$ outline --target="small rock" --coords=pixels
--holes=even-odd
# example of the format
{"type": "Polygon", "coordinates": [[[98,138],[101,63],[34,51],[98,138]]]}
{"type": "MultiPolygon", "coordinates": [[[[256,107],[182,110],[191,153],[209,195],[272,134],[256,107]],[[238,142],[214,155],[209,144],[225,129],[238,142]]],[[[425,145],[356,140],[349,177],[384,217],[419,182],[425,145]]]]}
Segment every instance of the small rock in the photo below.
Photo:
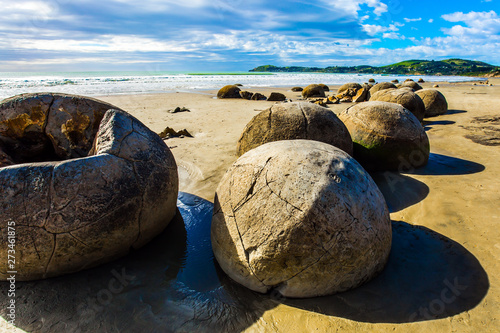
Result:
{"type": "Polygon", "coordinates": [[[432,86],[435,88],[439,88],[439,85],[436,84],[432,86]]]}
{"type": "Polygon", "coordinates": [[[425,81],[421,78],[419,78],[418,83],[425,83],[425,81]]]}
{"type": "Polygon", "coordinates": [[[171,113],[186,112],[190,112],[190,110],[184,107],[180,108],[182,107],[177,107],[173,110],[170,110],[167,112],[171,113]]]}
{"type": "Polygon", "coordinates": [[[303,88],[301,87],[294,87],[290,90],[294,92],[299,92],[303,91],[303,88]]]}
{"type": "Polygon", "coordinates": [[[284,101],[286,100],[286,96],[284,94],[277,92],[271,92],[271,94],[268,98],[267,101],[284,101]]]}
{"type": "Polygon", "coordinates": [[[397,79],[393,79],[395,80],[390,81],[395,84],[399,83],[399,80],[397,79]]]}
{"type": "Polygon", "coordinates": [[[241,98],[249,100],[251,100],[251,99],[253,95],[253,93],[248,91],[240,91],[240,94],[241,98]]]}
{"type": "Polygon", "coordinates": [[[370,83],[374,84],[376,82],[375,79],[371,78],[367,81],[370,83]]]}
{"type": "Polygon", "coordinates": [[[254,93],[252,97],[250,98],[253,100],[267,100],[266,96],[265,96],[262,94],[258,93],[254,93]]]}
{"type": "Polygon", "coordinates": [[[167,127],[166,127],[162,132],[157,135],[161,136],[159,137],[165,140],[170,138],[177,137],[183,138],[186,137],[194,137],[185,129],[179,131],[175,131],[173,128],[167,127]]]}

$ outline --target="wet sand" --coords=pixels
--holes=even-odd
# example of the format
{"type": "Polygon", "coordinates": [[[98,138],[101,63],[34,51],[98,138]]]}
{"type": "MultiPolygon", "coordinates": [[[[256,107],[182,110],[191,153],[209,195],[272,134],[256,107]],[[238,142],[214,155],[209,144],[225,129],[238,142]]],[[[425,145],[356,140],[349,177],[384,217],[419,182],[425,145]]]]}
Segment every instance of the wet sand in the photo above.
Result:
{"type": "MultiPolygon", "coordinates": [[[[393,223],[393,246],[388,265],[381,275],[358,289],[332,296],[302,300],[284,299],[275,295],[259,295],[235,284],[222,274],[211,256],[208,230],[215,189],[224,172],[236,159],[236,143],[247,122],[261,110],[270,106],[275,102],[214,99],[216,92],[110,96],[97,97],[130,112],[154,131],[159,132],[168,126],[176,130],[187,129],[195,138],[176,138],[165,140],[178,162],[182,193],[179,203],[180,214],[161,236],[146,247],[126,258],[88,271],[48,280],[20,284],[17,327],[29,331],[101,330],[110,331],[131,329],[177,331],[307,332],[311,331],[482,332],[499,332],[500,298],[500,233],[499,229],[500,175],[500,79],[489,79],[495,86],[439,83],[439,89],[447,98],[450,111],[447,115],[426,119],[425,126],[431,145],[431,157],[427,167],[404,173],[380,173],[372,174],[387,200],[393,223]],[[114,274],[125,270],[132,279],[104,304],[98,303],[114,274]],[[190,112],[168,113],[177,106],[189,108],[190,112]],[[86,306],[97,301],[97,306],[86,306]]],[[[243,87],[253,92],[279,91],[296,101],[300,95],[285,88],[257,89],[243,87]]],[[[329,105],[336,114],[353,104],[329,105]]],[[[424,83],[423,87],[431,87],[434,83],[424,83]]]]}

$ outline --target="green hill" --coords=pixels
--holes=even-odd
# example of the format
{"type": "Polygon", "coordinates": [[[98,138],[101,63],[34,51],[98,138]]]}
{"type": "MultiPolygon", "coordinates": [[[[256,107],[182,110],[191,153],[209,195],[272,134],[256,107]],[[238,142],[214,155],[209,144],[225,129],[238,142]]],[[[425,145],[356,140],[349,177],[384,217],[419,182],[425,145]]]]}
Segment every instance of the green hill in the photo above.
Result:
{"type": "Polygon", "coordinates": [[[493,73],[500,70],[500,67],[488,64],[483,62],[460,59],[449,59],[441,61],[425,60],[409,60],[381,67],[363,65],[361,66],[332,66],[324,68],[314,67],[300,67],[296,66],[284,67],[280,67],[271,65],[259,66],[249,71],[251,72],[307,72],[330,73],[352,73],[375,74],[392,74],[415,75],[453,75],[476,76],[481,76],[493,73]]]}

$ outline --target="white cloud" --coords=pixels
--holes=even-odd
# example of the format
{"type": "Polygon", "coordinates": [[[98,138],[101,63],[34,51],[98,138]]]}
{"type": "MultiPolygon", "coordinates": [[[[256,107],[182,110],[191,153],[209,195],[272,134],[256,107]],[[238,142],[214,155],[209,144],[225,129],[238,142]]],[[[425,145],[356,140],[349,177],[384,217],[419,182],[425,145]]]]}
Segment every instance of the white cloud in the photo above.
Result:
{"type": "Polygon", "coordinates": [[[466,26],[456,25],[451,28],[443,28],[442,31],[449,35],[456,36],[474,36],[482,39],[485,36],[498,35],[500,32],[500,17],[495,11],[483,12],[475,12],[473,11],[466,14],[462,12],[454,12],[456,13],[442,15],[443,19],[449,22],[463,22],[466,26]]]}
{"type": "Polygon", "coordinates": [[[384,13],[388,11],[388,6],[384,3],[379,0],[321,0],[322,2],[331,7],[336,11],[342,11],[350,15],[350,16],[357,17],[362,5],[364,4],[371,8],[373,8],[373,12],[376,16],[380,16],[384,13]]]}
{"type": "Polygon", "coordinates": [[[428,23],[433,23],[434,21],[434,19],[430,19],[429,18],[428,23]]]}
{"type": "Polygon", "coordinates": [[[423,19],[421,18],[404,18],[404,19],[407,23],[411,22],[415,22],[420,21],[423,19]]]}
{"type": "Polygon", "coordinates": [[[393,32],[395,32],[399,30],[396,24],[392,24],[387,27],[382,26],[378,25],[366,24],[362,24],[362,28],[368,35],[373,36],[380,33],[393,32]]]}

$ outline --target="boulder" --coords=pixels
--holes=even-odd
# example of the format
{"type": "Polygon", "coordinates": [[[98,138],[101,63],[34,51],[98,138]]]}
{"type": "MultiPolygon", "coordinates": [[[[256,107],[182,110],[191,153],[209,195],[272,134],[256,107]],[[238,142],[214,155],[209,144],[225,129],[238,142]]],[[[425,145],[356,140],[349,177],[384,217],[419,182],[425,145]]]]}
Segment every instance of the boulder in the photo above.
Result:
{"type": "Polygon", "coordinates": [[[375,79],[371,78],[368,80],[368,83],[373,84],[375,84],[376,80],[375,82],[375,79]]]}
{"type": "Polygon", "coordinates": [[[355,96],[358,90],[362,88],[362,87],[360,84],[356,83],[347,83],[343,85],[338,89],[337,94],[338,95],[344,94],[346,91],[348,94],[348,96],[353,97],[355,96]]]}
{"type": "Polygon", "coordinates": [[[397,79],[395,79],[391,81],[391,83],[396,84],[400,83],[399,82],[399,80],[397,79]]]}
{"type": "Polygon", "coordinates": [[[319,85],[315,84],[310,84],[312,85],[308,85],[302,92],[302,96],[305,98],[318,97],[325,97],[325,93],[323,88],[319,85]]]}
{"type": "Polygon", "coordinates": [[[326,92],[330,91],[329,87],[327,85],[323,84],[317,84],[322,87],[325,92],[326,92]]]}
{"type": "Polygon", "coordinates": [[[327,98],[331,104],[338,104],[340,103],[339,99],[338,99],[334,96],[330,96],[327,98]]]}
{"type": "Polygon", "coordinates": [[[223,99],[226,98],[241,98],[240,93],[240,88],[236,85],[226,85],[219,90],[217,94],[217,98],[223,99]]]}
{"type": "Polygon", "coordinates": [[[411,88],[415,91],[421,90],[423,88],[420,85],[412,80],[408,81],[405,81],[400,88],[406,87],[410,87],[411,88]]]}
{"type": "Polygon", "coordinates": [[[344,122],[350,133],[354,144],[354,157],[365,169],[373,171],[392,170],[401,171],[421,167],[427,164],[430,150],[429,141],[424,129],[416,117],[408,110],[398,104],[378,101],[370,101],[365,103],[356,104],[339,114],[339,118],[344,122]]]}
{"type": "Polygon", "coordinates": [[[302,92],[303,90],[303,88],[301,87],[295,87],[291,88],[291,91],[296,92],[302,92]]]}
{"type": "Polygon", "coordinates": [[[238,141],[237,148],[237,155],[240,156],[248,151],[268,142],[284,140],[303,139],[314,140],[324,142],[336,146],[350,154],[352,153],[352,142],[349,133],[344,125],[333,112],[326,108],[311,103],[303,102],[293,102],[291,103],[274,105],[258,114],[247,124],[238,141]]]}
{"type": "Polygon", "coordinates": [[[267,97],[260,93],[254,93],[252,97],[250,98],[253,100],[267,100],[267,97]]]}
{"type": "Polygon", "coordinates": [[[332,294],[353,288],[369,280],[380,272],[387,261],[392,241],[390,217],[384,198],[372,179],[356,161],[340,149],[324,143],[307,140],[292,140],[268,143],[248,152],[237,160],[224,175],[217,189],[211,228],[211,238],[214,255],[220,266],[233,280],[252,290],[263,293],[272,292],[287,297],[311,297],[332,294]]]}
{"type": "Polygon", "coordinates": [[[418,95],[411,91],[408,91],[404,89],[388,89],[379,91],[372,96],[371,95],[370,101],[381,101],[395,103],[399,104],[413,113],[418,120],[422,122],[424,117],[425,111],[425,106],[422,100],[418,95]]]}
{"type": "Polygon", "coordinates": [[[251,100],[253,96],[253,93],[248,91],[240,91],[239,93],[241,98],[249,100],[251,100]]]}
{"type": "Polygon", "coordinates": [[[407,80],[406,78],[404,82],[414,82],[414,80],[410,78],[407,78],[407,80]]]}
{"type": "MultiPolygon", "coordinates": [[[[22,133],[19,119],[23,119],[42,138],[54,145],[61,144],[52,148],[52,154],[37,157],[41,162],[33,163],[16,155],[16,164],[0,168],[0,189],[2,196],[0,203],[0,228],[3,245],[8,243],[7,226],[16,225],[16,280],[35,280],[75,272],[104,263],[125,255],[132,249],[141,247],[163,230],[175,214],[178,185],[177,167],[173,155],[162,140],[135,118],[121,110],[109,110],[102,115],[98,106],[109,108],[109,104],[84,97],[59,94],[28,94],[5,100],[0,104],[1,134],[16,142],[17,136],[22,133]],[[68,152],[66,139],[72,143],[68,152]],[[68,116],[52,116],[58,113],[68,116]],[[54,136],[65,140],[53,140],[54,136]],[[87,137],[87,128],[91,134],[87,137]]],[[[0,280],[6,280],[7,247],[0,247],[0,280]]]]}
{"type": "MultiPolygon", "coordinates": [[[[437,84],[433,85],[433,88],[439,88],[439,86],[440,85],[437,84]]],[[[491,85],[491,84],[490,83],[490,85],[491,85]]]]}
{"type": "Polygon", "coordinates": [[[284,101],[286,100],[286,96],[284,94],[277,92],[271,92],[270,96],[267,99],[267,101],[284,101]]]}
{"type": "Polygon", "coordinates": [[[396,89],[396,86],[393,84],[389,82],[382,82],[373,86],[370,90],[370,94],[372,95],[381,90],[390,89],[396,89]]]}
{"type": "Polygon", "coordinates": [[[448,105],[447,101],[445,97],[442,93],[437,90],[433,89],[423,89],[416,92],[416,93],[422,100],[425,106],[425,118],[430,117],[436,116],[444,114],[448,111],[448,105]]]}
{"type": "Polygon", "coordinates": [[[423,78],[419,78],[418,81],[418,83],[425,83],[424,79],[423,78]]]}

